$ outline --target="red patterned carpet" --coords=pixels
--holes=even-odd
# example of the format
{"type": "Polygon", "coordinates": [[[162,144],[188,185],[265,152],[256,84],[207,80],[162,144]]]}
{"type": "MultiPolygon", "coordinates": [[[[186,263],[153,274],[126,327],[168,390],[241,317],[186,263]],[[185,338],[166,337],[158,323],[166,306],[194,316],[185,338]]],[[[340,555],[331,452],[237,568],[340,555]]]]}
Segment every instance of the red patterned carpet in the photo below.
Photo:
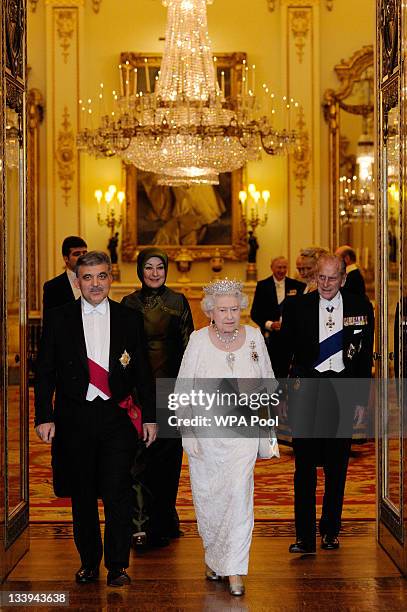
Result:
{"type": "MultiPolygon", "coordinates": [[[[292,452],[289,447],[280,445],[281,458],[258,462],[255,471],[255,520],[293,520],[293,470],[294,466],[292,452]]],[[[30,521],[35,522],[58,522],[71,520],[69,500],[57,498],[53,495],[50,464],[50,447],[39,441],[32,427],[30,427],[30,521]]],[[[344,519],[375,519],[375,459],[374,442],[359,445],[355,445],[350,462],[345,496],[344,519]]],[[[181,521],[191,521],[195,519],[191,495],[187,462],[184,458],[177,506],[181,521]]],[[[318,503],[322,498],[321,487],[318,487],[318,503]]]]}

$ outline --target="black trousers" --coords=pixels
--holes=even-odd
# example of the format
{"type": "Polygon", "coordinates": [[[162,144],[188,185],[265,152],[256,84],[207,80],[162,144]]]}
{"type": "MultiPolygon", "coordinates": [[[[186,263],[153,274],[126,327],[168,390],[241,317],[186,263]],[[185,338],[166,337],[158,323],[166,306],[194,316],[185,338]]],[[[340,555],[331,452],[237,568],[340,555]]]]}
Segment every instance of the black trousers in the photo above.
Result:
{"type": "Polygon", "coordinates": [[[144,450],[140,463],[144,464],[143,470],[134,476],[136,492],[135,515],[133,519],[133,531],[146,531],[151,537],[170,537],[179,531],[179,520],[176,508],[176,504],[182,461],[182,442],[180,438],[174,439],[157,439],[149,448],[144,450]],[[142,522],[138,522],[138,517],[142,517],[142,522]]]}
{"type": "Polygon", "coordinates": [[[314,545],[316,538],[316,502],[317,466],[322,465],[325,478],[325,484],[322,511],[319,523],[319,531],[321,535],[337,536],[341,527],[341,516],[348,463],[352,440],[341,438],[328,439],[330,438],[316,439],[295,438],[292,443],[295,456],[294,492],[295,498],[295,522],[297,538],[310,545],[314,545]]]}
{"type": "Polygon", "coordinates": [[[104,562],[107,569],[127,568],[129,564],[132,504],[131,476],[130,472],[137,446],[137,434],[128,417],[126,411],[115,405],[113,401],[97,398],[93,401],[84,403],[81,413],[77,415],[69,441],[69,451],[72,470],[72,508],[74,540],[84,567],[97,567],[101,561],[104,549],[104,562]],[[105,518],[104,547],[102,543],[98,510],[98,496],[103,499],[105,518]]]}
{"type": "Polygon", "coordinates": [[[295,456],[294,492],[295,521],[297,538],[310,545],[314,545],[316,538],[316,503],[317,467],[322,465],[325,481],[322,511],[319,523],[320,535],[337,536],[340,530],[345,484],[352,439],[354,407],[352,382],[345,379],[345,372],[336,373],[331,371],[321,373],[314,371],[314,377],[299,380],[298,391],[291,392],[291,401],[289,405],[293,435],[293,448],[295,456]]]}

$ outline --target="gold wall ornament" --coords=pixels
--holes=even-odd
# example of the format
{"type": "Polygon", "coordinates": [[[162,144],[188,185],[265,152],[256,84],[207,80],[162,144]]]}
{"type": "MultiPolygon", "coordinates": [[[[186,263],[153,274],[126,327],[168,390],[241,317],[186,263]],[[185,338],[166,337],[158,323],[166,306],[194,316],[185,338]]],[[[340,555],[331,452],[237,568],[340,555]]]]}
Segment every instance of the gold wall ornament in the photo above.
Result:
{"type": "Polygon", "coordinates": [[[60,44],[62,49],[62,54],[64,59],[64,63],[67,63],[69,56],[69,50],[72,40],[73,34],[76,28],[76,11],[66,10],[58,10],[56,16],[56,24],[58,36],[60,40],[60,44]]]}
{"type": "Polygon", "coordinates": [[[69,202],[70,192],[71,191],[75,173],[75,158],[76,152],[75,137],[70,120],[68,108],[65,105],[62,124],[58,134],[57,143],[57,148],[55,154],[58,167],[58,175],[63,193],[64,204],[67,206],[69,202]]]}
{"type": "Polygon", "coordinates": [[[30,5],[32,13],[36,11],[36,7],[38,3],[38,0],[29,0],[30,5]]]}
{"type": "Polygon", "coordinates": [[[309,141],[309,135],[306,129],[306,124],[304,110],[301,106],[297,122],[297,127],[299,135],[299,144],[295,149],[293,155],[294,160],[293,169],[298,199],[301,206],[304,204],[304,194],[310,171],[311,157],[311,149],[309,141]]]}
{"type": "Polygon", "coordinates": [[[303,60],[304,54],[304,49],[309,31],[310,27],[310,14],[308,10],[303,10],[300,9],[296,10],[290,11],[291,23],[291,30],[295,40],[295,46],[297,50],[297,55],[299,63],[301,64],[303,60]]]}
{"type": "Polygon", "coordinates": [[[93,10],[95,13],[99,13],[100,7],[102,0],[92,0],[92,6],[93,10]]]}

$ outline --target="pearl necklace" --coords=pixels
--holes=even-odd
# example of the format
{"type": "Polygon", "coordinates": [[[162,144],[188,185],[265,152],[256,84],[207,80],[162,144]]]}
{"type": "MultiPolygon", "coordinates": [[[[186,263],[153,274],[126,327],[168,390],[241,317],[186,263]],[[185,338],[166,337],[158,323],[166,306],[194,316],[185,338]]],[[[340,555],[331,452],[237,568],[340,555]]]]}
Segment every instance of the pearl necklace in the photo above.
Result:
{"type": "Polygon", "coordinates": [[[233,352],[230,352],[230,345],[234,343],[237,338],[239,333],[239,329],[235,329],[231,338],[226,338],[222,337],[216,324],[213,325],[215,334],[218,340],[224,344],[227,351],[226,360],[227,364],[233,373],[233,367],[235,359],[235,356],[233,352]]]}
{"type": "Polygon", "coordinates": [[[214,328],[215,334],[219,341],[225,344],[225,348],[228,349],[230,344],[233,344],[236,340],[239,333],[239,329],[235,329],[231,338],[228,338],[222,337],[216,324],[214,324],[214,328]]]}

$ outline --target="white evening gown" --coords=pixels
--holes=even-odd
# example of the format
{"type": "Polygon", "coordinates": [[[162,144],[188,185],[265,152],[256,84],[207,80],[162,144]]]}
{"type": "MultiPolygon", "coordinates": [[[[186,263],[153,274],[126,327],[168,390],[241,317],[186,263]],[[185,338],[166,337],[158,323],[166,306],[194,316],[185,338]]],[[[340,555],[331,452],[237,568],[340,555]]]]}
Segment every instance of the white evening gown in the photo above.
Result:
{"type": "MultiPolygon", "coordinates": [[[[192,492],[199,532],[203,541],[206,563],[216,574],[224,576],[247,574],[250,548],[254,522],[253,501],[254,479],[253,472],[259,445],[258,438],[240,438],[201,438],[197,440],[199,451],[197,456],[188,456],[192,492]]],[[[177,380],[182,384],[181,379],[230,378],[257,378],[272,379],[274,375],[264,340],[259,330],[250,326],[245,326],[246,338],[244,345],[234,352],[235,358],[232,372],[226,361],[227,353],[216,348],[210,340],[208,327],[193,332],[183,358],[177,380]],[[253,358],[253,352],[257,353],[258,359],[253,358]]]]}

